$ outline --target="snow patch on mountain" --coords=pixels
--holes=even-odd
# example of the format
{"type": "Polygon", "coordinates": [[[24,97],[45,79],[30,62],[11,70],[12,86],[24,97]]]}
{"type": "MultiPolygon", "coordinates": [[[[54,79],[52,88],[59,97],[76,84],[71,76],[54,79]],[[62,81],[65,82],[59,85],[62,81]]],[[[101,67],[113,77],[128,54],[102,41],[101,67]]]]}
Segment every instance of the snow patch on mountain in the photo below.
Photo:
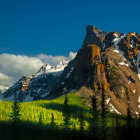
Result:
{"type": "Polygon", "coordinates": [[[137,56],[137,62],[136,62],[138,74],[139,81],[140,79],[140,51],[137,56]]]}
{"type": "Polygon", "coordinates": [[[136,111],[135,110],[136,115],[138,115],[140,114],[136,111]]]}
{"type": "Polygon", "coordinates": [[[51,69],[51,65],[47,64],[44,64],[35,75],[36,78],[39,74],[40,75],[50,69],[51,69]]]}
{"type": "Polygon", "coordinates": [[[118,63],[121,65],[129,66],[129,64],[126,64],[124,60],[123,62],[118,63]]]}
{"type": "Polygon", "coordinates": [[[133,90],[133,93],[136,93],[136,90],[133,90]]]}
{"type": "Polygon", "coordinates": [[[110,98],[109,98],[107,99],[106,100],[107,105],[110,101],[110,98]]]}
{"type": "Polygon", "coordinates": [[[51,75],[57,76],[61,74],[62,74],[62,73],[64,69],[67,65],[69,61],[64,60],[57,65],[58,66],[52,67],[51,65],[47,64],[41,67],[39,71],[35,74],[35,77],[42,76],[45,74],[48,74],[46,75],[51,74],[53,74],[51,75]]]}
{"type": "Polygon", "coordinates": [[[74,67],[71,67],[71,69],[69,73],[67,74],[66,79],[68,78],[74,69],[74,67]]]}
{"type": "Polygon", "coordinates": [[[124,58],[124,62],[126,59],[124,56],[124,53],[123,52],[119,50],[119,45],[118,44],[120,43],[121,39],[125,37],[127,35],[123,35],[125,36],[118,37],[113,40],[114,46],[115,46],[115,50],[112,50],[117,53],[123,58],[124,58]]]}
{"type": "Polygon", "coordinates": [[[134,32],[131,34],[134,36],[137,34],[134,32]]]}
{"type": "Polygon", "coordinates": [[[109,106],[110,112],[116,112],[116,113],[121,115],[121,113],[117,110],[116,109],[110,102],[109,106]]]}
{"type": "Polygon", "coordinates": [[[139,95],[138,101],[140,104],[140,97],[139,95]]]}
{"type": "MultiPolygon", "coordinates": [[[[123,40],[126,36],[126,34],[120,37],[116,37],[113,41],[115,48],[115,50],[112,50],[117,53],[123,58],[124,58],[124,61],[118,64],[123,65],[124,65],[128,66],[132,64],[129,62],[126,64],[125,61],[127,62],[126,58],[125,57],[123,52],[119,50],[119,45],[118,45],[120,42],[122,38],[123,40]]],[[[137,56],[137,60],[135,60],[134,57],[132,61],[137,68],[138,77],[140,80],[140,51],[137,56]]],[[[134,43],[133,38],[130,42],[130,47],[133,48],[134,47],[134,43]]],[[[136,36],[135,32],[133,32],[132,35],[135,36],[136,36]]]]}
{"type": "Polygon", "coordinates": [[[113,35],[117,38],[119,37],[118,34],[114,33],[113,35]]]}

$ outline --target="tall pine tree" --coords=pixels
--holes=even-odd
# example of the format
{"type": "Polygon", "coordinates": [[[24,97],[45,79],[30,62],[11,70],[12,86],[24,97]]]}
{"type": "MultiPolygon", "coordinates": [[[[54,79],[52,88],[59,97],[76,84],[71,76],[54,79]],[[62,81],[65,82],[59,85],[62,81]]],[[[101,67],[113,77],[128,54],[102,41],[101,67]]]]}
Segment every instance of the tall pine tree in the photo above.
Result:
{"type": "Polygon", "coordinates": [[[68,104],[69,100],[67,94],[65,94],[64,103],[63,111],[64,123],[65,128],[68,128],[70,117],[68,104]]]}
{"type": "Polygon", "coordinates": [[[132,139],[133,133],[133,131],[131,129],[131,120],[132,122],[131,114],[130,101],[128,88],[126,86],[126,93],[127,99],[127,103],[128,107],[127,105],[127,111],[126,124],[124,131],[124,137],[127,139],[132,139]]]}
{"type": "Polygon", "coordinates": [[[130,102],[128,89],[127,87],[126,90],[127,102],[128,106],[127,107],[127,115],[126,126],[129,128],[131,124],[131,115],[130,102]]]}
{"type": "Polygon", "coordinates": [[[105,102],[105,93],[104,86],[102,83],[102,87],[101,85],[102,89],[101,93],[102,91],[101,95],[102,93],[101,98],[101,112],[102,126],[102,139],[106,140],[104,139],[106,139],[106,131],[107,127],[106,116],[107,112],[105,102]]]}
{"type": "Polygon", "coordinates": [[[91,107],[90,112],[92,116],[89,126],[89,137],[92,138],[98,139],[98,135],[100,135],[98,133],[99,129],[99,125],[98,112],[99,114],[98,109],[97,100],[96,96],[93,95],[91,98],[91,107]]]}
{"type": "Polygon", "coordinates": [[[64,123],[64,128],[65,126],[64,132],[63,139],[67,139],[68,140],[69,138],[69,121],[70,119],[69,108],[68,104],[69,100],[67,94],[65,94],[64,101],[63,113],[64,123]]]}
{"type": "Polygon", "coordinates": [[[15,139],[13,140],[17,140],[21,138],[19,138],[20,130],[21,130],[20,127],[19,123],[20,121],[20,106],[19,106],[17,93],[15,93],[14,96],[14,101],[12,105],[12,111],[10,115],[10,116],[12,120],[13,125],[12,126],[12,132],[13,132],[11,136],[13,138],[15,139]]]}
{"type": "Polygon", "coordinates": [[[17,93],[15,93],[14,96],[14,101],[12,107],[11,118],[14,124],[17,124],[20,120],[20,107],[19,106],[17,93]]]}
{"type": "Polygon", "coordinates": [[[50,124],[52,128],[55,128],[54,116],[52,112],[51,117],[51,124],[50,124]]]}

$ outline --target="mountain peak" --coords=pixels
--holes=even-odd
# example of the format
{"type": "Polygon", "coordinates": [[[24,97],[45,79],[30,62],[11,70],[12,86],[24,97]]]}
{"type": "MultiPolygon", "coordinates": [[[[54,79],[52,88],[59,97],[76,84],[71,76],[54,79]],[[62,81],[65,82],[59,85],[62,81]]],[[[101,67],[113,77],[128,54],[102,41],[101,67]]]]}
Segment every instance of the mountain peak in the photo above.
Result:
{"type": "Polygon", "coordinates": [[[91,32],[92,32],[100,36],[104,36],[102,35],[106,34],[106,32],[94,26],[90,25],[88,25],[86,29],[86,31],[90,33],[91,32]]]}
{"type": "Polygon", "coordinates": [[[38,71],[37,73],[44,72],[47,70],[49,70],[52,66],[49,64],[44,64],[38,71]]]}
{"type": "Polygon", "coordinates": [[[106,94],[107,100],[109,100],[108,105],[111,112],[115,112],[119,114],[127,114],[127,109],[128,95],[130,100],[131,112],[134,115],[138,115],[134,112],[139,112],[140,106],[140,101],[138,100],[140,97],[140,91],[139,87],[140,83],[139,81],[140,77],[140,35],[134,32],[131,32],[127,34],[120,34],[117,32],[105,32],[93,26],[89,25],[88,24],[87,29],[86,36],[81,49],[78,51],[75,62],[74,71],[66,82],[66,89],[79,89],[79,95],[87,99],[92,93],[97,95],[100,99],[101,91],[102,87],[104,87],[106,94]]]}
{"type": "Polygon", "coordinates": [[[94,26],[88,25],[86,29],[86,36],[84,41],[82,47],[87,47],[89,45],[94,45],[92,44],[99,46],[101,48],[103,44],[103,42],[106,32],[99,29],[94,26]]]}

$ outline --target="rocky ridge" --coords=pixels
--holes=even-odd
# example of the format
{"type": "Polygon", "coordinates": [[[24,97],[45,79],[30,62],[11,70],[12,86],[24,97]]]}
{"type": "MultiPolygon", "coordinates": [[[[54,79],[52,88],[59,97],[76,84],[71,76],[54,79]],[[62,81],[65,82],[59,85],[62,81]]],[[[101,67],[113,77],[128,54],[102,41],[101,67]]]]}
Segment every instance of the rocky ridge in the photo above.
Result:
{"type": "MultiPolygon", "coordinates": [[[[78,94],[86,99],[86,101],[89,101],[92,94],[95,94],[100,101],[100,97],[101,99],[102,85],[105,90],[106,96],[106,101],[107,105],[111,112],[114,112],[120,114],[126,114],[128,105],[130,102],[130,106],[132,114],[138,116],[140,112],[140,88],[139,90],[140,82],[140,35],[134,32],[131,32],[127,34],[120,34],[116,32],[105,32],[93,26],[88,25],[87,29],[86,36],[82,46],[79,50],[76,57],[74,61],[74,66],[73,64],[74,69],[69,77],[65,82],[65,90],[71,91],[72,90],[78,90],[78,94]]],[[[53,98],[58,95],[55,91],[54,93],[49,96],[53,98]]]]}

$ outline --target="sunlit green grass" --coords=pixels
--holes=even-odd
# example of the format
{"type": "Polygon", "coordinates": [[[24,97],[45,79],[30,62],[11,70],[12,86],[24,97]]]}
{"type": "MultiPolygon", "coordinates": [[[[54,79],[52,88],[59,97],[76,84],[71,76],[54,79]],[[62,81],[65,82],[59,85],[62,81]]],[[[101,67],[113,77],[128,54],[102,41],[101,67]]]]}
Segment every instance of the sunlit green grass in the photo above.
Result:
{"type": "MultiPolygon", "coordinates": [[[[46,126],[51,125],[51,121],[52,115],[53,113],[54,117],[55,125],[60,128],[63,128],[64,121],[63,120],[63,114],[62,112],[64,104],[64,96],[63,96],[53,100],[42,100],[30,102],[19,103],[20,107],[20,111],[21,117],[20,116],[21,121],[26,122],[24,123],[29,123],[29,122],[36,125],[42,125],[46,126]],[[40,119],[41,121],[41,122],[39,121],[40,119]]],[[[82,99],[74,93],[73,93],[68,94],[69,103],[68,101],[70,113],[71,117],[69,127],[72,128],[75,126],[78,130],[80,126],[79,118],[81,109],[82,107],[85,122],[84,120],[85,125],[85,129],[89,128],[88,127],[89,121],[91,116],[89,112],[90,108],[86,106],[82,99]]],[[[10,115],[11,115],[12,110],[12,106],[13,102],[5,101],[0,101],[0,121],[7,121],[7,122],[11,121],[10,115]]],[[[116,115],[115,115],[108,113],[107,118],[107,122],[108,126],[111,126],[116,124],[116,115]]],[[[120,116],[119,119],[120,125],[124,125],[125,123],[125,118],[122,116],[120,116]]],[[[101,117],[99,117],[99,122],[101,122],[101,117]]]]}
{"type": "MultiPolygon", "coordinates": [[[[56,126],[61,127],[63,127],[64,122],[63,121],[63,117],[62,113],[64,100],[64,96],[61,97],[54,100],[42,100],[30,102],[20,103],[20,108],[21,120],[27,122],[31,122],[37,124],[39,123],[40,118],[42,119],[41,123],[45,125],[49,125],[51,123],[51,119],[52,113],[53,113],[56,126]]],[[[76,128],[79,128],[80,124],[78,119],[80,112],[81,108],[83,109],[83,113],[85,117],[85,128],[89,127],[88,126],[88,122],[87,121],[89,116],[88,113],[89,108],[83,104],[82,99],[75,94],[76,93],[70,93],[72,94],[68,94],[69,102],[69,106],[71,117],[70,121],[70,125],[71,129],[75,124],[76,128]]],[[[11,118],[10,117],[12,110],[12,102],[4,101],[0,101],[0,121],[10,121],[11,118]]]]}

